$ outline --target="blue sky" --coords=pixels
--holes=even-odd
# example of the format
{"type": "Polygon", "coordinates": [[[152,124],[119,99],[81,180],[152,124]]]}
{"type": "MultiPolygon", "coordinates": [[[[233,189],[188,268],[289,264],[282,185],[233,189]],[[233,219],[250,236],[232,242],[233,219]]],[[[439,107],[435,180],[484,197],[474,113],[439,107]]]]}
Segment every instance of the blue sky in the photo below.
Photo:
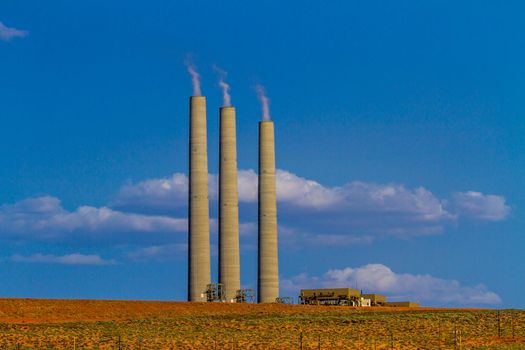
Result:
{"type": "MultiPolygon", "coordinates": [[[[238,160],[240,169],[242,285],[256,287],[256,208],[254,199],[257,159],[257,123],[262,113],[253,86],[265,85],[276,130],[278,178],[281,293],[295,296],[302,286],[358,285],[361,290],[382,292],[393,298],[417,300],[426,305],[452,306],[525,307],[521,294],[525,287],[524,243],[525,113],[523,94],[525,84],[525,4],[521,1],[399,1],[393,4],[377,1],[289,2],[193,1],[41,1],[19,0],[0,3],[0,100],[2,124],[0,131],[0,279],[0,296],[151,299],[186,299],[185,217],[188,119],[188,98],[193,88],[183,60],[190,53],[202,79],[202,89],[208,100],[209,165],[211,176],[211,217],[216,218],[215,176],[218,162],[218,108],[222,103],[213,64],[225,69],[238,116],[238,160]]],[[[212,221],[212,247],[216,247],[216,229],[212,221]]],[[[216,254],[211,259],[216,280],[216,254]]]]}

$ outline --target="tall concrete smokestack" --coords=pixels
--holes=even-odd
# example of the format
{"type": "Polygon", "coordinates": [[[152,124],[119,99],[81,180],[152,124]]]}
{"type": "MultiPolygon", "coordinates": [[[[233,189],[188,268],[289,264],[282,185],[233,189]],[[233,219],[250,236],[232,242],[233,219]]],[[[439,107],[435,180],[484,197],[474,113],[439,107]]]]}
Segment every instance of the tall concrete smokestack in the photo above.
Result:
{"type": "Polygon", "coordinates": [[[240,286],[239,232],[238,213],[238,194],[237,171],[236,132],[236,119],[235,108],[230,106],[220,108],[220,160],[219,183],[219,281],[223,286],[226,301],[233,301],[240,286]]]}
{"type": "Polygon", "coordinates": [[[276,194],[275,161],[274,128],[274,123],[270,120],[266,120],[259,123],[259,166],[258,189],[258,229],[259,233],[258,240],[258,303],[273,303],[279,295],[278,262],[277,223],[276,194]]]}
{"type": "Polygon", "coordinates": [[[189,197],[188,214],[189,222],[188,233],[189,237],[188,268],[188,301],[206,301],[205,291],[211,280],[210,263],[210,236],[208,190],[208,171],[207,148],[206,117],[206,100],[204,96],[191,96],[190,101],[190,134],[189,147],[190,151],[189,160],[189,197]]]}

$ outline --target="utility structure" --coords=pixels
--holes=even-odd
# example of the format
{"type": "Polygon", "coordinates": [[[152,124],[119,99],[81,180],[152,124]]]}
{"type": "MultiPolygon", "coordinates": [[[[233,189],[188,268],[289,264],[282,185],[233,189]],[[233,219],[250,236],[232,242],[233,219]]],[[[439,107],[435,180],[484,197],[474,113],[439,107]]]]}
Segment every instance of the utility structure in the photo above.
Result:
{"type": "Polygon", "coordinates": [[[202,96],[191,96],[190,101],[189,169],[188,219],[188,301],[206,301],[206,291],[211,279],[210,264],[210,238],[208,184],[207,134],[206,129],[206,98],[202,96]]]}
{"type": "Polygon", "coordinates": [[[219,282],[223,286],[224,299],[228,302],[236,302],[237,291],[240,289],[240,267],[239,244],[238,199],[237,161],[236,140],[236,117],[235,108],[231,106],[225,106],[220,109],[220,136],[219,147],[220,149],[219,176],[219,282]]]}
{"type": "Polygon", "coordinates": [[[206,294],[206,301],[209,302],[224,302],[225,300],[223,285],[219,283],[210,283],[212,284],[208,284],[205,294],[206,294]]]}
{"type": "Polygon", "coordinates": [[[254,303],[255,301],[255,291],[252,289],[241,289],[236,292],[236,295],[235,302],[240,303],[254,303]]]}
{"type": "Polygon", "coordinates": [[[258,291],[257,295],[259,303],[274,303],[279,296],[278,259],[277,224],[276,191],[275,162],[274,123],[270,120],[259,121],[259,165],[258,188],[258,291]]]}

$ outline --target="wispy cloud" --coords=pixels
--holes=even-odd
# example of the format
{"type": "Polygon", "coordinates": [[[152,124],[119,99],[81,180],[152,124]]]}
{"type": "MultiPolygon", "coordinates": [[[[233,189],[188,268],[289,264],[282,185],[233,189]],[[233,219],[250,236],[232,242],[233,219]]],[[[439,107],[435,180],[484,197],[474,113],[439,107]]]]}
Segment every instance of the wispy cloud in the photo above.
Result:
{"type": "Polygon", "coordinates": [[[0,40],[3,41],[9,41],[13,39],[14,38],[21,38],[26,37],[29,33],[28,31],[16,29],[17,28],[8,27],[0,21],[0,40]]]}
{"type": "Polygon", "coordinates": [[[187,220],[163,216],[146,215],[120,212],[107,207],[98,208],[89,206],[82,206],[73,211],[68,211],[63,208],[58,198],[47,196],[31,198],[14,203],[0,206],[0,230],[3,234],[20,238],[31,238],[39,240],[54,239],[73,234],[80,233],[86,236],[101,235],[113,235],[119,233],[139,232],[144,233],[167,232],[184,232],[187,228],[187,220]]]}
{"type": "Polygon", "coordinates": [[[135,209],[148,208],[155,210],[174,209],[186,206],[188,193],[188,178],[185,174],[177,173],[172,176],[166,178],[145,180],[137,183],[127,183],[122,186],[112,204],[114,207],[135,209]]]}
{"type": "Polygon", "coordinates": [[[348,267],[341,269],[333,269],[328,271],[320,277],[312,276],[305,273],[281,280],[281,287],[286,294],[297,295],[301,288],[321,288],[348,287],[353,288],[357,287],[367,293],[379,293],[387,295],[392,300],[404,301],[408,300],[421,302],[426,305],[494,305],[502,302],[500,297],[482,284],[474,286],[463,286],[456,280],[438,278],[427,274],[397,273],[384,264],[370,264],[355,268],[348,267]]]}
{"type": "Polygon", "coordinates": [[[76,253],[65,255],[60,256],[43,254],[39,253],[28,256],[17,255],[13,255],[10,260],[14,262],[27,263],[61,264],[66,265],[112,265],[116,263],[115,260],[107,260],[102,258],[98,255],[87,255],[76,253]]]}
{"type": "Polygon", "coordinates": [[[177,259],[186,256],[188,245],[185,243],[180,243],[176,244],[171,244],[150,246],[132,251],[128,253],[128,257],[134,260],[140,261],[159,260],[168,260],[177,259]]]}

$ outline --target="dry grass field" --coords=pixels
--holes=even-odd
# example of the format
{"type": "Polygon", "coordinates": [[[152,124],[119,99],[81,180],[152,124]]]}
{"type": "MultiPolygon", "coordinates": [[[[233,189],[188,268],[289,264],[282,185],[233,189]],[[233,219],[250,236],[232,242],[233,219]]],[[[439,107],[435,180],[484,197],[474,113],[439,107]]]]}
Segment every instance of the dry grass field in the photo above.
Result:
{"type": "Polygon", "coordinates": [[[56,300],[0,299],[0,349],[226,349],[461,349],[525,349],[525,311],[511,310],[440,309],[363,308],[290,305],[271,305],[127,301],[56,300]]]}

